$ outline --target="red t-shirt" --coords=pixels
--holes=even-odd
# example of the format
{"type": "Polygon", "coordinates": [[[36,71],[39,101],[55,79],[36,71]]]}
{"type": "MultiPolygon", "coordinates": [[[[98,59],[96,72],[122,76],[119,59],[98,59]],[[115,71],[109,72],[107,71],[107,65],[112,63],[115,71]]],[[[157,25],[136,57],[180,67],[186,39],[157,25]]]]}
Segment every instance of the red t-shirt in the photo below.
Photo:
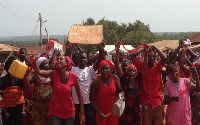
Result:
{"type": "Polygon", "coordinates": [[[75,117],[75,109],[73,101],[71,95],[72,86],[76,86],[78,83],[78,78],[76,74],[72,72],[69,71],[69,78],[68,82],[64,84],[62,82],[61,84],[59,73],[57,70],[55,70],[52,77],[53,87],[54,93],[50,102],[49,106],[49,110],[48,114],[56,116],[62,119],[66,119],[71,117],[75,117]]]}
{"type": "Polygon", "coordinates": [[[150,103],[153,109],[154,108],[160,105],[161,105],[162,101],[162,97],[160,87],[161,76],[161,72],[163,65],[159,60],[158,64],[157,61],[152,68],[148,67],[145,71],[143,78],[143,83],[141,91],[141,95],[140,102],[142,106],[148,103],[150,103]]]}

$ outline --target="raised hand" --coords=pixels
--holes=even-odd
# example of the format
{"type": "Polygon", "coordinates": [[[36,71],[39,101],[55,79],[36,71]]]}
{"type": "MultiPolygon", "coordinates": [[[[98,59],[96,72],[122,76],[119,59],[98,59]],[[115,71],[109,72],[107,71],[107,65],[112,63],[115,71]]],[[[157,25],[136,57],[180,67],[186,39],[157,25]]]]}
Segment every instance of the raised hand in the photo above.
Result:
{"type": "Polygon", "coordinates": [[[68,40],[65,45],[66,49],[70,49],[72,45],[71,44],[68,40]]]}
{"type": "Polygon", "coordinates": [[[35,56],[34,58],[33,54],[30,54],[28,57],[28,63],[29,63],[33,64],[35,61],[35,56]]]}
{"type": "MultiPolygon", "coordinates": [[[[146,46],[144,49],[145,49],[145,52],[148,52],[150,47],[147,45],[146,46]]],[[[151,47],[152,47],[152,46],[151,45],[151,47]]]]}
{"type": "Polygon", "coordinates": [[[105,46],[105,42],[103,40],[102,43],[99,43],[98,46],[100,49],[104,50],[105,46]]]}
{"type": "Polygon", "coordinates": [[[182,40],[179,40],[179,46],[182,47],[183,47],[183,43],[184,39],[180,39],[182,40]]]}

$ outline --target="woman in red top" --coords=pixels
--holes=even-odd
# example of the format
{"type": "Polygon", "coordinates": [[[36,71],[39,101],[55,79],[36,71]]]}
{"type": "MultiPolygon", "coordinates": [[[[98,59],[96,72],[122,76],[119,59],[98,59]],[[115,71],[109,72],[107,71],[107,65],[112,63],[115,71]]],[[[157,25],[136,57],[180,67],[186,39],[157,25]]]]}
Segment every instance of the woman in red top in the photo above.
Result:
{"type": "Polygon", "coordinates": [[[113,67],[112,63],[108,60],[102,60],[99,67],[100,71],[100,75],[98,75],[98,77],[91,86],[90,89],[90,101],[93,107],[97,113],[96,116],[96,121],[97,125],[118,125],[119,123],[119,117],[112,114],[111,114],[113,110],[113,104],[117,101],[116,92],[118,93],[122,92],[122,89],[120,85],[120,81],[118,77],[116,75],[112,75],[111,73],[113,69],[113,67]],[[112,115],[107,115],[110,114],[112,115]]]}
{"type": "MultiPolygon", "coordinates": [[[[51,77],[53,83],[53,87],[54,93],[50,102],[48,114],[50,115],[52,123],[52,125],[72,125],[74,124],[75,116],[75,110],[73,101],[71,96],[71,92],[72,86],[76,86],[75,87],[80,104],[81,113],[80,111],[81,122],[84,122],[85,118],[84,113],[83,101],[78,81],[78,77],[72,72],[68,71],[71,67],[71,59],[62,55],[61,55],[57,57],[57,66],[56,70],[47,70],[49,71],[44,70],[40,70],[37,65],[34,68],[35,72],[39,75],[45,77],[51,77]]],[[[33,64],[36,62],[31,59],[30,60],[33,64]]]]}

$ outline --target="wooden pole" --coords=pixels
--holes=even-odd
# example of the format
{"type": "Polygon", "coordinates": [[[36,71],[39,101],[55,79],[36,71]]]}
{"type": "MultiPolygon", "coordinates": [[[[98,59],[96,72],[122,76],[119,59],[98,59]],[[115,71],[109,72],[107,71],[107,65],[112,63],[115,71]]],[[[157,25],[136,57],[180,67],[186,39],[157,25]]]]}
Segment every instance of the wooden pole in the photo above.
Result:
{"type": "Polygon", "coordinates": [[[45,30],[47,34],[47,39],[49,43],[49,35],[47,29],[45,27],[45,30]]]}
{"type": "Polygon", "coordinates": [[[43,49],[42,38],[42,18],[40,12],[39,14],[40,26],[40,40],[41,46],[43,49]]]}

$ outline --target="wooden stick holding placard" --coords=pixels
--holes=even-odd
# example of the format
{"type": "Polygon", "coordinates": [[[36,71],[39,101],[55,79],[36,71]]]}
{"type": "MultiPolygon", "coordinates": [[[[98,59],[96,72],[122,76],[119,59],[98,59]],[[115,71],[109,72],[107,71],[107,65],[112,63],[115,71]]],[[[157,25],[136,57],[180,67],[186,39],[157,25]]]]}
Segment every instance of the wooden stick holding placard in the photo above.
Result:
{"type": "Polygon", "coordinates": [[[15,47],[9,54],[5,60],[1,65],[0,67],[1,69],[4,68],[6,62],[12,54],[15,49],[15,47]]]}

